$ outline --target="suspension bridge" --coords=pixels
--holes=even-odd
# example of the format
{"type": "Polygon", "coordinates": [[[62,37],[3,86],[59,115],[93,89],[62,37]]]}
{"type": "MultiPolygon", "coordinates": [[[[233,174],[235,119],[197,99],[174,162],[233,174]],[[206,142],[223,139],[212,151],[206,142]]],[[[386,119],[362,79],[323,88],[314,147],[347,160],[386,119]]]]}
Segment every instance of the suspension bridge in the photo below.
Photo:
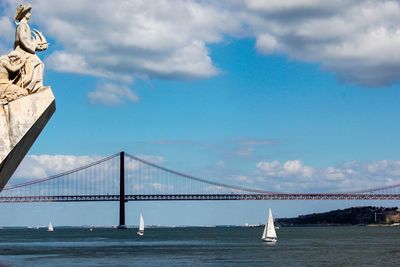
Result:
{"type": "Polygon", "coordinates": [[[33,202],[68,202],[91,201],[119,201],[119,225],[122,229],[125,224],[125,202],[130,201],[179,201],[220,200],[400,200],[400,184],[384,187],[362,190],[353,192],[321,193],[291,193],[275,192],[220,183],[203,179],[172,170],[143,159],[130,155],[123,151],[84,166],[42,179],[6,186],[0,194],[0,203],[33,202]]]}

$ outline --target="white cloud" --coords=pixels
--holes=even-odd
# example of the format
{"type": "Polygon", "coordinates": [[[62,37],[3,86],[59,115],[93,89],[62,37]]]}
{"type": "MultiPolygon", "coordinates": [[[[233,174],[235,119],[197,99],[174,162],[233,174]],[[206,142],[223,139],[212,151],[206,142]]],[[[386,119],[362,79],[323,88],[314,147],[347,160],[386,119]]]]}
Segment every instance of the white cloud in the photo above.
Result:
{"type": "Polygon", "coordinates": [[[282,164],[275,160],[271,162],[261,162],[257,163],[256,167],[268,176],[273,177],[285,177],[294,176],[304,178],[308,178],[312,176],[314,171],[310,166],[305,166],[298,160],[292,160],[288,161],[282,164]]]}
{"type": "Polygon", "coordinates": [[[74,169],[88,164],[100,159],[102,157],[94,156],[84,156],[62,155],[28,155],[23,160],[13,176],[13,180],[26,179],[39,179],[46,178],[50,176],[74,169]]]}
{"type": "MultiPolygon", "coordinates": [[[[293,10],[313,9],[317,6],[321,6],[323,4],[332,5],[323,0],[284,0],[286,1],[278,0],[270,0],[266,1],[254,0],[245,0],[246,5],[251,9],[256,11],[267,12],[265,13],[285,12],[293,10]]],[[[338,2],[336,1],[329,1],[332,2],[338,2]]]]}
{"type": "Polygon", "coordinates": [[[46,59],[46,63],[48,67],[61,72],[66,72],[82,74],[86,74],[98,76],[106,76],[102,71],[96,69],[91,66],[89,66],[85,59],[82,55],[76,54],[70,54],[66,52],[58,51],[53,53],[46,59]]]}
{"type": "Polygon", "coordinates": [[[300,161],[298,160],[291,160],[293,161],[288,161],[284,163],[283,168],[287,173],[292,174],[296,174],[301,173],[302,167],[302,165],[300,161]]]}
{"type": "Polygon", "coordinates": [[[331,181],[338,181],[345,180],[346,178],[345,173],[342,172],[342,170],[332,167],[329,167],[325,169],[324,174],[326,178],[326,180],[331,181]]]}
{"type": "Polygon", "coordinates": [[[98,86],[95,91],[90,92],[88,95],[90,102],[94,104],[96,103],[100,103],[108,105],[117,105],[127,101],[130,102],[137,102],[139,99],[137,95],[131,91],[128,87],[109,83],[107,83],[98,86]]]}
{"type": "Polygon", "coordinates": [[[269,54],[275,52],[278,46],[278,43],[276,39],[272,36],[268,34],[264,33],[257,37],[256,42],[256,48],[260,51],[265,54],[269,54]]]}
{"type": "Polygon", "coordinates": [[[369,86],[383,86],[399,80],[398,75],[400,68],[400,56],[398,49],[400,42],[400,19],[398,15],[400,11],[400,5],[398,1],[331,1],[305,1],[246,1],[246,6],[251,11],[248,16],[253,16],[252,27],[258,37],[256,46],[261,53],[269,54],[273,51],[277,51],[297,60],[319,63],[325,69],[333,72],[342,80],[349,82],[363,84],[369,86]]]}
{"type": "Polygon", "coordinates": [[[282,164],[276,160],[270,162],[262,161],[256,164],[258,176],[258,180],[262,182],[258,186],[264,190],[271,191],[300,192],[347,192],[393,185],[400,179],[400,161],[395,161],[385,160],[369,162],[359,162],[353,161],[349,162],[345,162],[336,166],[331,166],[324,168],[318,168],[303,165],[300,160],[295,160],[287,161],[282,164]],[[267,185],[266,189],[262,184],[267,185]]]}
{"type": "Polygon", "coordinates": [[[276,160],[275,160],[271,162],[261,162],[257,163],[257,168],[261,169],[262,170],[270,175],[276,175],[276,172],[280,170],[281,170],[281,164],[276,160]]]}
{"type": "MultiPolygon", "coordinates": [[[[188,0],[164,1],[160,0],[148,1],[120,1],[98,0],[95,5],[92,0],[60,0],[56,1],[32,0],[32,22],[55,42],[49,49],[46,61],[48,67],[58,71],[78,73],[116,80],[128,83],[139,77],[151,78],[180,79],[207,78],[218,74],[219,70],[215,65],[209,52],[208,45],[244,37],[254,38],[256,49],[263,54],[280,53],[296,60],[317,63],[325,69],[334,73],[343,81],[371,86],[382,86],[399,81],[400,63],[400,54],[398,50],[400,43],[400,2],[393,0],[384,1],[320,0],[276,0],[270,1],[248,0],[215,1],[207,0],[202,1],[188,0]]],[[[0,19],[0,51],[5,51],[7,46],[11,48],[14,36],[11,18],[17,4],[14,0],[5,0],[2,4],[3,10],[0,19]]]]}
{"type": "Polygon", "coordinates": [[[225,12],[221,12],[213,6],[195,1],[127,1],[117,4],[111,1],[101,0],[94,5],[92,1],[86,0],[73,1],[67,0],[62,0],[52,3],[41,0],[32,1],[33,8],[32,16],[48,35],[56,39],[63,47],[63,51],[51,51],[51,62],[50,66],[59,70],[74,72],[85,72],[87,68],[95,75],[105,75],[111,79],[120,75],[143,75],[152,77],[175,78],[197,78],[208,77],[218,74],[210,58],[205,43],[217,42],[223,39],[223,33],[230,30],[237,23],[225,12]],[[71,64],[65,65],[64,55],[68,55],[79,63],[78,70],[71,64]],[[230,26],[223,27],[223,23],[230,26]]]}

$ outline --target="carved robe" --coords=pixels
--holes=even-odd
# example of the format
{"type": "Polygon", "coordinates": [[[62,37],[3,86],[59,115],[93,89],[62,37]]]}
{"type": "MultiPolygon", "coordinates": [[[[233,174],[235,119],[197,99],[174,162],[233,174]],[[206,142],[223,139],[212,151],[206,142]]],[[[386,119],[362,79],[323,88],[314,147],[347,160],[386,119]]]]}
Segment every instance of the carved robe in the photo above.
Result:
{"type": "Polygon", "coordinates": [[[0,59],[0,104],[5,104],[14,100],[22,96],[28,95],[28,91],[12,83],[9,77],[10,72],[16,72],[21,68],[21,64],[14,66],[10,64],[10,59],[6,56],[1,56],[0,59]]]}
{"type": "Polygon", "coordinates": [[[32,36],[30,27],[27,23],[22,21],[18,25],[16,31],[14,48],[19,57],[26,60],[26,63],[23,68],[20,77],[17,77],[16,82],[17,85],[28,90],[29,93],[33,93],[38,91],[43,85],[44,64],[40,59],[35,53],[38,48],[37,42],[32,36]]]}

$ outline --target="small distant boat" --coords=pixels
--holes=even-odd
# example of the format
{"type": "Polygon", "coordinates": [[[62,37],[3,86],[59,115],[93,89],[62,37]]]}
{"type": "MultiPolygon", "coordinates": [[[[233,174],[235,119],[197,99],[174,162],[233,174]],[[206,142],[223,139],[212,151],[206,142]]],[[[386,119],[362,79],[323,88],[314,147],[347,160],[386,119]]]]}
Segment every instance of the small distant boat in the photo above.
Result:
{"type": "Polygon", "coordinates": [[[258,227],[261,225],[259,224],[253,224],[245,223],[244,227],[258,227]]]}
{"type": "Polygon", "coordinates": [[[51,222],[50,220],[47,231],[54,231],[54,229],[51,222]]]}
{"type": "Polygon", "coordinates": [[[143,213],[140,213],[139,228],[138,232],[137,233],[139,236],[143,236],[144,234],[144,220],[142,214],[143,213]]]}
{"type": "Polygon", "coordinates": [[[262,237],[262,239],[264,242],[268,242],[273,243],[277,242],[277,237],[274,225],[274,222],[272,214],[271,208],[269,208],[268,217],[266,225],[265,225],[262,237]]]}

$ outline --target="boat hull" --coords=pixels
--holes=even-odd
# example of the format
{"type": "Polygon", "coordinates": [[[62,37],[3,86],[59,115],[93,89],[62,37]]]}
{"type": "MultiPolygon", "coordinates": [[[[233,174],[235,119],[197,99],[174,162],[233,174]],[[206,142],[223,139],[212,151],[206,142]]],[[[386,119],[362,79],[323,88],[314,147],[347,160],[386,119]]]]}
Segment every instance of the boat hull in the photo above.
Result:
{"type": "Polygon", "coordinates": [[[270,243],[276,243],[277,242],[277,238],[273,238],[265,237],[267,238],[262,238],[262,241],[270,243]]]}

